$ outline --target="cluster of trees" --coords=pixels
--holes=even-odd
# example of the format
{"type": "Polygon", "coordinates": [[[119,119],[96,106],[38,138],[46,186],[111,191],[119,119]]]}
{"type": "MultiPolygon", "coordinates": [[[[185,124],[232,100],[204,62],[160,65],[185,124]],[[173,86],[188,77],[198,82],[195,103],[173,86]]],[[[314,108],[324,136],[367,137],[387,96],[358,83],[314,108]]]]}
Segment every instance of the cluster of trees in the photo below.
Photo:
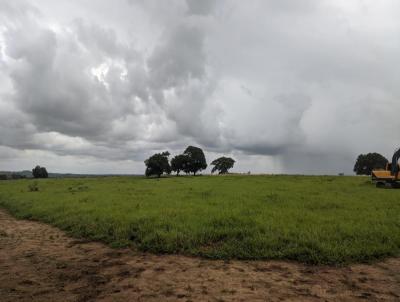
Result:
{"type": "Polygon", "coordinates": [[[37,166],[33,169],[32,168],[32,173],[34,178],[48,178],[48,173],[45,167],[40,167],[39,165],[37,166]]]}
{"type": "Polygon", "coordinates": [[[354,167],[353,170],[357,175],[371,175],[372,171],[372,170],[381,169],[385,169],[386,165],[388,161],[385,157],[378,153],[369,153],[367,154],[360,154],[357,159],[354,167]]]}
{"type": "MultiPolygon", "coordinates": [[[[179,176],[180,172],[183,172],[187,174],[193,173],[193,175],[207,168],[207,162],[203,151],[200,147],[188,146],[182,154],[177,155],[169,161],[170,154],[168,151],[161,153],[157,153],[145,160],[146,169],[144,174],[148,176],[156,175],[158,178],[163,174],[171,174],[172,170],[179,176]]],[[[219,174],[223,174],[228,172],[228,170],[232,168],[235,162],[232,158],[224,157],[220,157],[212,162],[213,167],[212,172],[219,171],[219,174]]]]}

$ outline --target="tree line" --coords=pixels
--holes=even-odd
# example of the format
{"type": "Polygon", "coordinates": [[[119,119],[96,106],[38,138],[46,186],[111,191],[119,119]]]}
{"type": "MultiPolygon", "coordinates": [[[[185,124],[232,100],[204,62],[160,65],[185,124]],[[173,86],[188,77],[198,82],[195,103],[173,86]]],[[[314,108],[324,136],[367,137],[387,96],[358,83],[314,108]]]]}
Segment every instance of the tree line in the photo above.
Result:
{"type": "MultiPolygon", "coordinates": [[[[12,172],[14,173],[10,173],[0,174],[0,180],[6,180],[11,179],[13,180],[24,179],[28,177],[27,175],[16,172],[12,172]]],[[[36,167],[32,169],[32,177],[35,178],[48,178],[48,173],[45,167],[36,166],[36,167]]]]}
{"type": "MultiPolygon", "coordinates": [[[[145,174],[147,177],[152,176],[160,177],[164,174],[170,174],[175,171],[177,176],[182,172],[189,174],[193,173],[194,177],[199,172],[207,168],[207,162],[203,151],[201,148],[193,146],[188,146],[183,153],[175,156],[169,161],[170,152],[166,151],[161,153],[156,153],[144,161],[146,167],[145,174]]],[[[212,173],[216,171],[220,174],[228,173],[228,170],[232,168],[235,162],[232,158],[226,157],[221,157],[214,160],[211,164],[213,166],[212,173]]]]}
{"type": "MultiPolygon", "coordinates": [[[[170,174],[174,171],[178,177],[181,172],[188,174],[194,173],[193,175],[207,168],[207,162],[203,151],[200,147],[188,146],[183,153],[175,156],[170,160],[169,159],[170,153],[167,151],[154,154],[144,161],[146,167],[145,174],[147,177],[152,176],[160,177],[164,174],[170,174]]],[[[385,169],[386,165],[388,161],[385,157],[378,153],[370,153],[366,154],[361,154],[358,156],[355,164],[353,170],[357,175],[371,175],[372,170],[377,169],[385,169]]],[[[213,173],[217,171],[220,174],[225,174],[234,166],[235,160],[229,157],[219,157],[210,163],[213,167],[211,172],[213,173]]],[[[36,166],[32,171],[32,176],[35,178],[48,178],[48,173],[45,167],[36,166]]],[[[25,178],[26,177],[15,173],[9,176],[5,175],[0,175],[0,180],[25,178]]]]}

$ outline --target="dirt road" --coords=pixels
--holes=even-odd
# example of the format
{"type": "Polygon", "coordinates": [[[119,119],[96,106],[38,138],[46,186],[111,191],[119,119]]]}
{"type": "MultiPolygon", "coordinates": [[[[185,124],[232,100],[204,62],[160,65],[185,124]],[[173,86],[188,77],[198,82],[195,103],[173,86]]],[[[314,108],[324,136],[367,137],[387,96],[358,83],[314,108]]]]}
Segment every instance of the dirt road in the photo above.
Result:
{"type": "Polygon", "coordinates": [[[336,301],[400,301],[400,259],[392,259],[372,265],[356,265],[344,268],[314,267],[292,263],[276,261],[257,261],[253,262],[233,261],[226,262],[179,256],[162,256],[138,253],[128,249],[112,249],[102,244],[73,239],[67,236],[61,231],[46,224],[23,220],[17,220],[0,209],[0,301],[38,301],[42,302],[49,301],[336,301]]]}

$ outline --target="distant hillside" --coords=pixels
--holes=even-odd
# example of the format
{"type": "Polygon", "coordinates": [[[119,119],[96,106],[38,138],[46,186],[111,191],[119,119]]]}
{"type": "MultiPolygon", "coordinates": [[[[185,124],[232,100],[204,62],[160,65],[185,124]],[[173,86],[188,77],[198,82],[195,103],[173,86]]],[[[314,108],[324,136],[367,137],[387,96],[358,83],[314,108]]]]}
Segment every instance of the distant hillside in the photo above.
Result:
{"type": "Polygon", "coordinates": [[[30,178],[32,178],[32,171],[26,170],[22,171],[0,171],[0,175],[5,175],[9,178],[11,178],[12,175],[19,175],[23,177],[30,178]]]}
{"type": "MultiPolygon", "coordinates": [[[[84,174],[64,173],[50,173],[52,172],[48,173],[49,178],[71,178],[92,177],[100,177],[119,176],[143,176],[139,174],[109,174],[84,174]]],[[[26,170],[22,170],[24,171],[0,171],[0,175],[6,175],[8,179],[9,177],[10,179],[12,175],[19,175],[25,178],[33,178],[32,171],[26,170]]]]}

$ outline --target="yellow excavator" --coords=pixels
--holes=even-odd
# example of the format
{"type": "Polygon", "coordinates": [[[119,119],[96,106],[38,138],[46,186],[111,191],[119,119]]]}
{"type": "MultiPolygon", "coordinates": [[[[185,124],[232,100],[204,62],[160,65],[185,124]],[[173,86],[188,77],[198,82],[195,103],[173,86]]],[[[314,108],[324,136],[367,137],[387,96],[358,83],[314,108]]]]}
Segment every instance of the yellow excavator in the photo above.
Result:
{"type": "Polygon", "coordinates": [[[372,181],[376,183],[376,187],[383,188],[400,188],[400,166],[398,162],[400,158],[400,148],[394,152],[391,162],[386,164],[385,170],[373,170],[371,175],[372,181]]]}

